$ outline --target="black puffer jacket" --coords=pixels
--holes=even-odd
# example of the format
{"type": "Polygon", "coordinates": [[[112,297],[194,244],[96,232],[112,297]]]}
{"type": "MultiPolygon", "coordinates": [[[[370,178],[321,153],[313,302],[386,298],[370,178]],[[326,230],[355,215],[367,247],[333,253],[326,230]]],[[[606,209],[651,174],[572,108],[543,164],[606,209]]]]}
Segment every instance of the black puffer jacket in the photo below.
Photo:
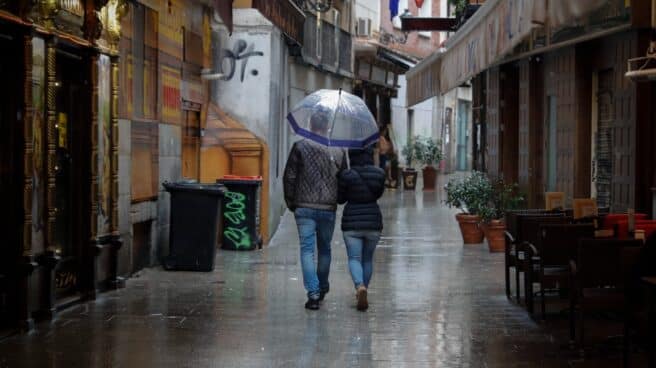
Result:
{"type": "Polygon", "coordinates": [[[381,197],[384,191],[385,174],[383,170],[373,165],[373,158],[370,150],[349,150],[349,156],[352,167],[339,173],[339,191],[338,200],[340,204],[347,203],[344,209],[341,227],[342,231],[361,230],[375,230],[379,231],[383,229],[382,216],[377,200],[381,197]]]}

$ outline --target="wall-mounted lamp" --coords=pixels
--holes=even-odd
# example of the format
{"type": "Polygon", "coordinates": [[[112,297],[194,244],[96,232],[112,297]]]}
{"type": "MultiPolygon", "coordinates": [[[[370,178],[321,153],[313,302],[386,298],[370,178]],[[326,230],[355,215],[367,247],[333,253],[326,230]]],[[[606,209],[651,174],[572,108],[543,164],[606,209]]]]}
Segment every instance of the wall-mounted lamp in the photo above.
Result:
{"type": "MultiPolygon", "coordinates": [[[[395,34],[387,32],[381,29],[380,37],[379,38],[380,42],[386,45],[394,43],[400,44],[404,44],[408,41],[409,31],[404,31],[402,36],[396,36],[395,34]]],[[[398,17],[402,18],[409,18],[413,16],[409,9],[405,9],[403,13],[398,17]]]]}

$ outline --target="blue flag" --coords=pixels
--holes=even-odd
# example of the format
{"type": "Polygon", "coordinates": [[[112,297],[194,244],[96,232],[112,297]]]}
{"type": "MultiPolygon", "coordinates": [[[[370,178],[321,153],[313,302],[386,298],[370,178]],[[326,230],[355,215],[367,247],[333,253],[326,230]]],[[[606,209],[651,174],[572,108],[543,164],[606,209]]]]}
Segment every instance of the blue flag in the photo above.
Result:
{"type": "Polygon", "coordinates": [[[391,0],[389,1],[390,15],[390,19],[392,19],[396,16],[398,15],[399,1],[400,0],[391,0]]]}

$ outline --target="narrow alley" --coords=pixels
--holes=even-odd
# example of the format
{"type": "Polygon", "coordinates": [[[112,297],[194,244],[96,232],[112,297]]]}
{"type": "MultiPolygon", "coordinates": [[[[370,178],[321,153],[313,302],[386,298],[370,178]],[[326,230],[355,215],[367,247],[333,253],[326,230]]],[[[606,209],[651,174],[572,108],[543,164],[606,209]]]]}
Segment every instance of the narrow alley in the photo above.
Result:
{"type": "MultiPolygon", "coordinates": [[[[331,289],[319,311],[309,311],[303,308],[305,297],[298,258],[298,239],[293,217],[288,213],[269,247],[257,252],[219,251],[214,273],[167,272],[159,268],[147,269],[128,281],[126,288],[103,294],[96,301],[78,305],[62,313],[51,323],[38,324],[34,332],[13,337],[0,343],[0,367],[413,367],[565,367],[578,356],[561,343],[567,340],[566,318],[555,319],[545,326],[537,323],[520,307],[506,299],[503,286],[503,253],[490,253],[484,244],[463,245],[452,211],[443,205],[443,192],[411,192],[389,191],[381,202],[385,219],[384,237],[375,256],[375,270],[370,292],[370,309],[364,313],[356,310],[353,287],[349,277],[341,232],[337,228],[333,240],[333,263],[330,277],[331,289]]],[[[586,362],[598,366],[599,361],[592,359],[586,362]]]]}

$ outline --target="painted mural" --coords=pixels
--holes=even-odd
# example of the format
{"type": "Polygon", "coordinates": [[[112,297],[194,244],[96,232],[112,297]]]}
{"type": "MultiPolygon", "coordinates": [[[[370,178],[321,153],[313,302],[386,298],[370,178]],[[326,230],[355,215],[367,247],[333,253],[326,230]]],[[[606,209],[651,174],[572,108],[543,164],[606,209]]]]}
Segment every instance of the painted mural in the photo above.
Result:
{"type": "Polygon", "coordinates": [[[43,198],[45,198],[46,179],[44,173],[44,159],[43,155],[37,153],[44,152],[44,145],[45,107],[45,43],[43,39],[39,38],[34,38],[32,42],[33,55],[32,78],[32,90],[33,118],[32,125],[33,137],[32,176],[33,180],[32,201],[32,246],[39,248],[43,246],[44,236],[45,218],[43,209],[43,198]]]}
{"type": "Polygon", "coordinates": [[[162,95],[162,121],[168,123],[179,124],[181,120],[181,72],[177,69],[166,66],[161,66],[162,95]]]}
{"type": "Polygon", "coordinates": [[[172,56],[181,61],[183,57],[183,44],[184,40],[183,31],[183,27],[185,20],[185,15],[183,11],[183,7],[179,0],[169,0],[160,8],[161,14],[159,18],[159,50],[172,56]]]}

